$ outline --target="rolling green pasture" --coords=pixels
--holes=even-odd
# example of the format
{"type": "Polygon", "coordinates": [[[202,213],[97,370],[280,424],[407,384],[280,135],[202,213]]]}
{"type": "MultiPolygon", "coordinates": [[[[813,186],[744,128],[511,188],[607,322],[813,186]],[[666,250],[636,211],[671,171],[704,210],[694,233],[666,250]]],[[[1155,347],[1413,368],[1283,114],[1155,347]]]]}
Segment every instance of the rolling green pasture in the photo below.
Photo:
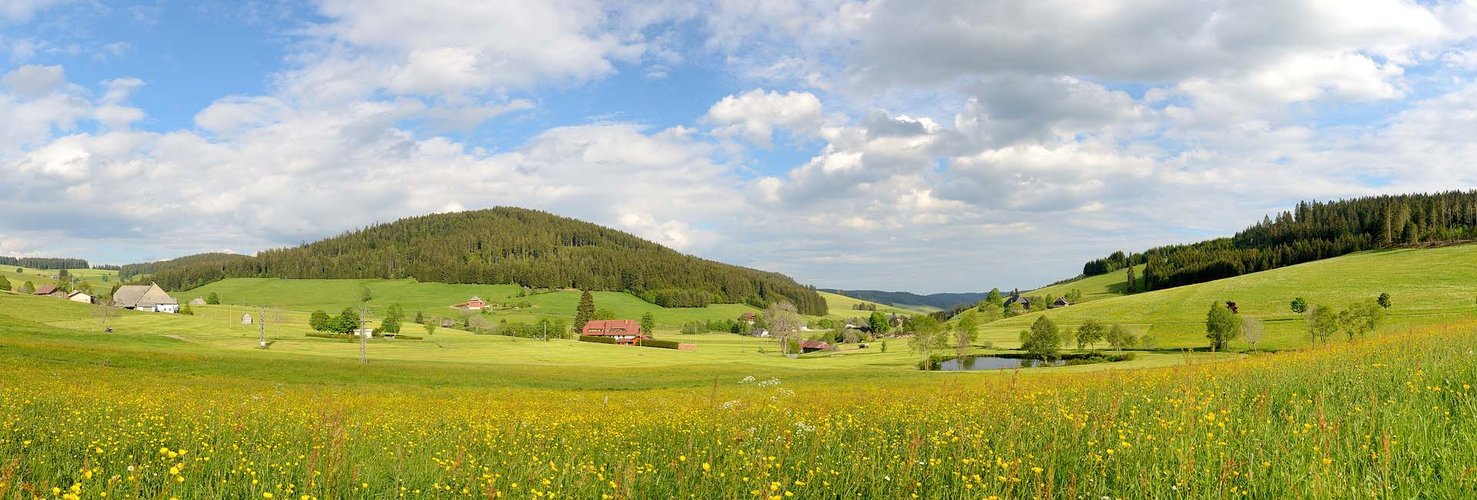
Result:
{"type": "MultiPolygon", "coordinates": [[[[1126,269],[1096,276],[1082,278],[1065,283],[1043,287],[1027,292],[1021,292],[1025,295],[1040,296],[1052,295],[1056,297],[1063,297],[1073,289],[1081,290],[1082,296],[1080,303],[1122,296],[1126,290],[1126,269]]],[[[1135,266],[1136,275],[1141,277],[1145,265],[1135,266]]],[[[1004,292],[1008,297],[1009,291],[1004,292]]]]}
{"type": "MultiPolygon", "coordinates": [[[[1002,345],[1016,345],[1019,332],[1044,314],[1062,326],[1074,328],[1089,318],[1126,325],[1139,334],[1150,334],[1161,347],[1204,346],[1204,320],[1210,304],[1236,301],[1242,315],[1264,319],[1267,333],[1258,347],[1289,348],[1305,345],[1303,318],[1290,311],[1289,303],[1296,297],[1304,297],[1311,305],[1326,304],[1337,310],[1357,301],[1372,300],[1381,292],[1390,293],[1394,299],[1385,321],[1385,329],[1398,329],[1449,322],[1477,313],[1477,244],[1430,249],[1402,249],[1361,253],[1211,282],[1120,297],[1104,298],[1068,307],[991,322],[982,329],[982,337],[1002,345]]],[[[1233,348],[1246,348],[1244,341],[1232,342],[1233,348]]]]}
{"type": "MultiPolygon", "coordinates": [[[[439,328],[430,336],[418,325],[406,324],[402,332],[422,339],[372,340],[368,347],[370,361],[425,366],[478,366],[481,370],[498,369],[511,373],[531,367],[601,369],[693,370],[697,373],[744,373],[778,371],[798,373],[822,373],[823,378],[894,376],[914,372],[918,356],[908,350],[905,339],[890,339],[885,353],[882,342],[871,342],[865,349],[857,345],[843,345],[840,351],[808,354],[792,360],[781,355],[774,341],[722,333],[687,335],[658,330],[657,338],[696,344],[697,351],[686,351],[606,345],[561,339],[541,340],[474,334],[452,328],[439,328]]],[[[308,337],[307,312],[281,309],[267,311],[266,337],[271,346],[267,351],[258,350],[260,324],[242,325],[241,314],[250,313],[257,322],[263,314],[258,308],[227,305],[194,307],[195,316],[119,311],[110,321],[115,333],[103,335],[104,322],[97,313],[98,307],[49,298],[0,293],[0,316],[45,326],[107,342],[139,342],[143,339],[169,339],[175,348],[191,352],[251,352],[257,355],[358,360],[358,344],[350,340],[308,337]]],[[[1172,353],[1144,353],[1133,362],[1055,368],[1038,371],[1061,372],[1127,369],[1184,364],[1184,355],[1172,353]]],[[[1231,359],[1237,355],[1195,354],[1196,361],[1231,359]]],[[[667,377],[655,377],[641,384],[666,384],[667,377]]],[[[998,351],[976,348],[971,353],[982,354],[998,351]]]]}
{"type": "MultiPolygon", "coordinates": [[[[37,287],[49,284],[57,284],[59,280],[51,278],[59,272],[53,269],[38,269],[13,266],[0,266],[0,276],[3,276],[11,282],[13,290],[18,290],[24,282],[30,281],[37,287]],[[16,269],[22,269],[18,274],[16,269]]],[[[90,283],[96,293],[106,293],[113,285],[118,283],[118,272],[110,270],[84,269],[69,269],[68,273],[84,282],[90,283]],[[106,275],[108,281],[102,281],[106,275]]]]}

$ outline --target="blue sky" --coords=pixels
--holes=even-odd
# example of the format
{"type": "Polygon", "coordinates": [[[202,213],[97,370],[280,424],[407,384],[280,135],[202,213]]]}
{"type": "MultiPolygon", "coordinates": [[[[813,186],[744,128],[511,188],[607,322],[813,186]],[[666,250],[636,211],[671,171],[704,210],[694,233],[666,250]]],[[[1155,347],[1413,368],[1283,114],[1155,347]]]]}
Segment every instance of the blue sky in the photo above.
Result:
{"type": "Polygon", "coordinates": [[[390,1],[102,2],[91,0],[12,0],[0,6],[0,113],[10,117],[0,127],[0,254],[73,256],[117,264],[223,250],[246,253],[326,237],[361,225],[424,213],[507,205],[537,208],[615,227],[702,257],[778,271],[819,286],[927,292],[1027,288],[1075,275],[1084,261],[1113,251],[1228,234],[1298,200],[1467,188],[1477,183],[1470,137],[1477,132],[1476,7],[1458,2],[1107,0],[1088,10],[1067,1],[828,0],[809,2],[390,1]]]}

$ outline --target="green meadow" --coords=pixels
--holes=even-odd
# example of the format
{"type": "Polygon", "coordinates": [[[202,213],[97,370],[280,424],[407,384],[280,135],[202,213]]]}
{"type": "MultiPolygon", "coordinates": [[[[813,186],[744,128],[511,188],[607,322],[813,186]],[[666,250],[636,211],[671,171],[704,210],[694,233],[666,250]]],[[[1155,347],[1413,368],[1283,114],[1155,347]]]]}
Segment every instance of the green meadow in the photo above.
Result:
{"type": "MultiPolygon", "coordinates": [[[[366,306],[376,318],[394,304],[400,304],[412,317],[418,310],[428,317],[459,318],[463,312],[451,307],[475,295],[493,304],[489,317],[493,321],[535,322],[544,318],[573,318],[581,292],[573,290],[535,291],[515,285],[489,285],[425,283],[409,279],[395,280],[366,279],[354,280],[298,280],[267,278],[235,278],[212,283],[193,290],[172,293],[183,302],[216,293],[223,303],[275,307],[294,311],[309,312],[320,309],[333,313],[348,307],[366,306]],[[363,303],[359,301],[361,290],[370,289],[371,301],[363,303]]],[[[619,318],[638,319],[649,312],[656,319],[659,330],[677,331],[687,322],[735,319],[744,314],[761,310],[744,304],[715,304],[700,308],[665,308],[649,303],[629,294],[617,292],[593,292],[597,309],[608,309],[619,318]]],[[[886,313],[909,314],[913,312],[828,293],[821,293],[829,305],[829,319],[865,318],[871,312],[852,309],[856,304],[869,304],[886,313]]]]}
{"type": "MultiPolygon", "coordinates": [[[[1159,347],[1197,347],[1207,345],[1204,336],[1205,316],[1210,305],[1235,301],[1242,315],[1265,320],[1266,336],[1258,347],[1281,349],[1299,347],[1307,344],[1303,318],[1289,309],[1292,299],[1303,296],[1310,305],[1328,305],[1337,310],[1359,301],[1372,301],[1381,293],[1390,293],[1394,305],[1387,312],[1384,328],[1394,330],[1451,322],[1477,313],[1477,244],[1427,249],[1402,249],[1360,253],[1216,281],[1125,296],[1105,297],[1068,307],[1027,314],[990,323],[982,329],[982,338],[1004,345],[1015,345],[1019,332],[1043,314],[1064,327],[1075,327],[1090,318],[1101,322],[1123,324],[1140,335],[1151,335],[1159,347]]],[[[1083,294],[1090,294],[1086,284],[1092,283],[1094,292],[1104,290],[1108,275],[1083,279],[1083,294]]],[[[1246,348],[1245,342],[1233,341],[1232,348],[1246,348]]],[[[1074,285],[1064,284],[1052,289],[1069,289],[1074,285]]],[[[1112,279],[1123,280],[1122,273],[1114,273],[1112,279]]]]}

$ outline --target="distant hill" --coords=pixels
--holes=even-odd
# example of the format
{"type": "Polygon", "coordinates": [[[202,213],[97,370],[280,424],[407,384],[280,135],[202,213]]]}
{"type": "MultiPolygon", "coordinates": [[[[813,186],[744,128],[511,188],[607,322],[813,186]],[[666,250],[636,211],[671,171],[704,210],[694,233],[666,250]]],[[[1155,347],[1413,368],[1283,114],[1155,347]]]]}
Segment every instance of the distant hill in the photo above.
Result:
{"type": "MultiPolygon", "coordinates": [[[[293,248],[267,250],[249,258],[209,253],[155,266],[151,279],[171,290],[190,289],[226,278],[263,277],[305,279],[415,279],[419,281],[464,284],[500,284],[513,283],[536,288],[566,288],[626,292],[663,307],[702,307],[712,303],[746,303],[760,308],[779,301],[792,302],[802,314],[827,315],[827,302],[814,290],[780,274],[739,267],[686,255],[624,232],[544,212],[515,208],[492,209],[411,217],[350,232],[293,248]]],[[[145,266],[129,270],[146,271],[145,266]]]]}
{"type": "Polygon", "coordinates": [[[822,291],[902,308],[925,308],[947,310],[956,306],[974,304],[984,300],[987,293],[942,293],[923,295],[907,292],[896,292],[872,290],[847,290],[826,289],[822,291]]]}

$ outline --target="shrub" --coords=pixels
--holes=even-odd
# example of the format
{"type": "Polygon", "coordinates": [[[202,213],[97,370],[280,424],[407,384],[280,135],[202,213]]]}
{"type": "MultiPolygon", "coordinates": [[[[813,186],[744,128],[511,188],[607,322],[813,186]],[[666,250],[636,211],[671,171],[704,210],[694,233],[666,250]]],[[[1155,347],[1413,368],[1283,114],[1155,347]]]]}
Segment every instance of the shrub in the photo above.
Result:
{"type": "Polygon", "coordinates": [[[647,339],[643,339],[638,342],[638,346],[668,349],[678,349],[680,345],[680,342],[667,340],[647,339]]]}
{"type": "Polygon", "coordinates": [[[608,337],[579,335],[578,340],[582,342],[586,342],[608,344],[618,344],[615,338],[608,337]]]}

